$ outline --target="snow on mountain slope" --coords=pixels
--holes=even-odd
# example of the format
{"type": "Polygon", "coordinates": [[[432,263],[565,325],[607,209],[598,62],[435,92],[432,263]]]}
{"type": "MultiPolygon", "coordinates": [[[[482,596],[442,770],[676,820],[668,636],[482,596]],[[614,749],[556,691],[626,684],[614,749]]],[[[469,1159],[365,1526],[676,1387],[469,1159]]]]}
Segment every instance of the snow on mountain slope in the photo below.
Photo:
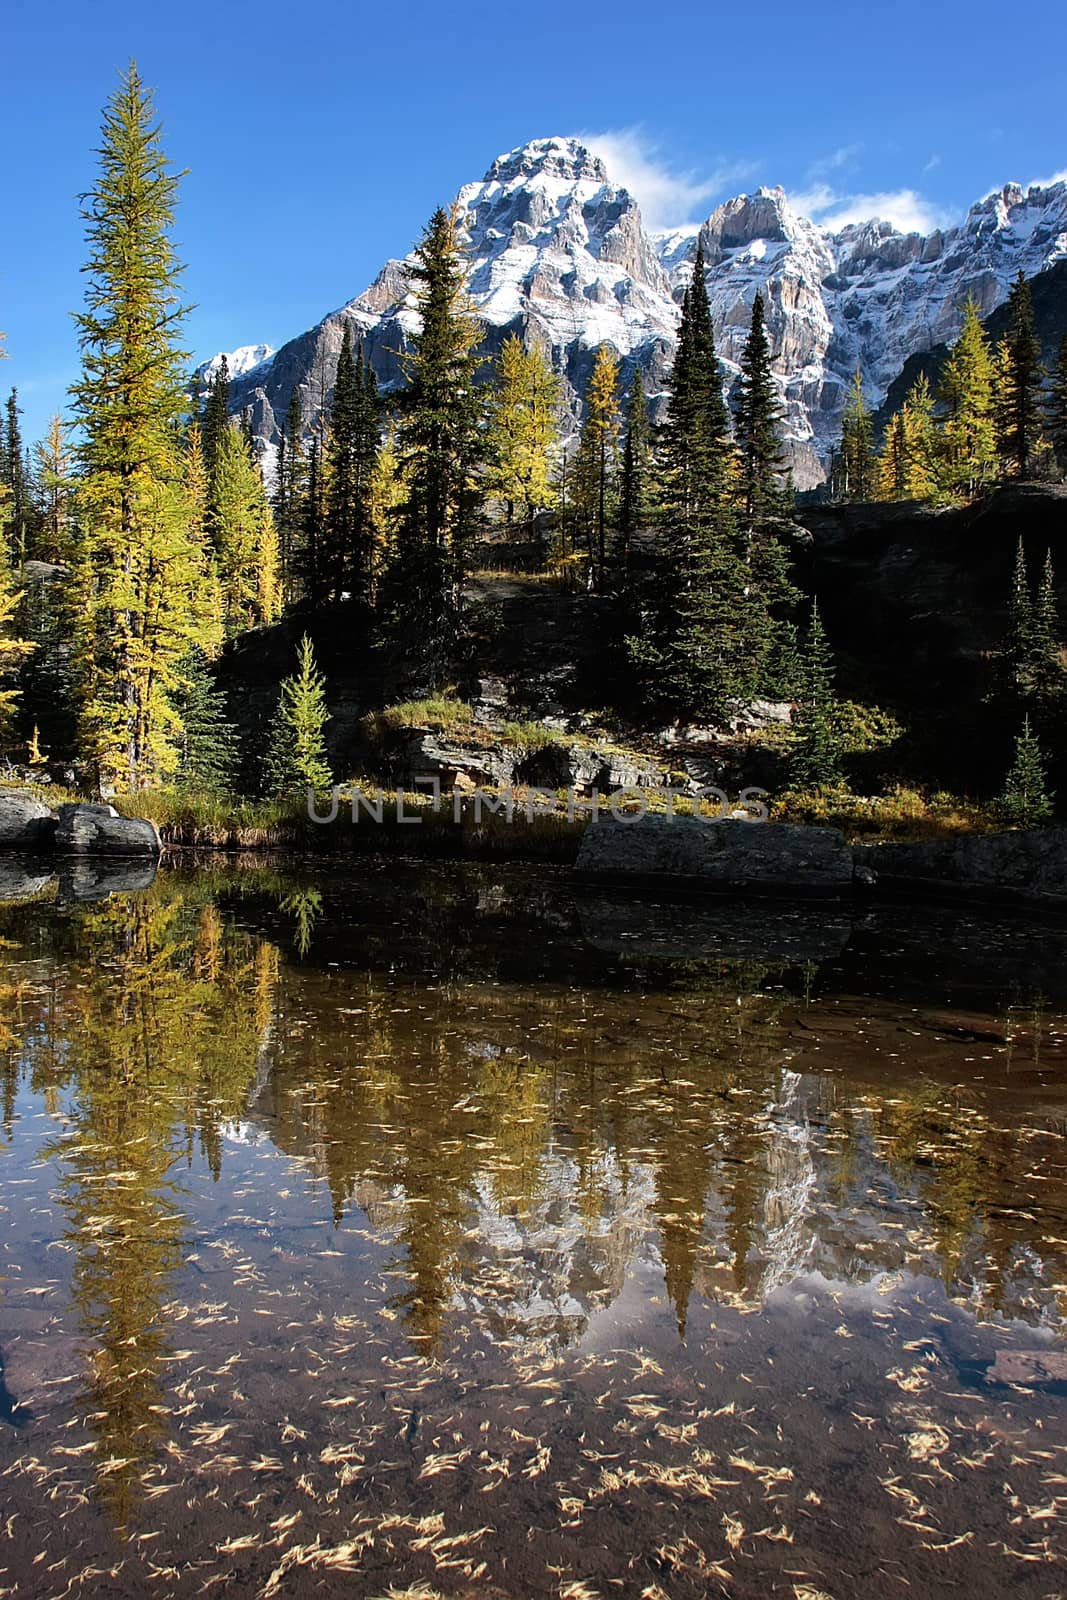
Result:
{"type": "MultiPolygon", "coordinates": [[[[483,180],[460,190],[471,261],[470,297],[485,327],[484,354],[494,354],[509,331],[546,347],[563,379],[566,402],[575,426],[597,346],[607,342],[622,360],[624,382],[639,363],[656,405],[672,358],[681,297],[700,235],[704,246],[709,293],[727,384],[735,379],[757,288],[765,293],[774,360],[786,409],[789,450],[798,487],[818,484],[839,431],[844,394],[857,363],[862,367],[869,398],[876,405],[908,356],[954,336],[968,292],[986,313],[1003,300],[1017,271],[1033,276],[1067,255],[1067,183],[1023,191],[1013,184],[977,203],[959,226],[927,235],[903,234],[877,219],[831,232],[795,212],[782,189],[764,188],[721,204],[703,225],[651,237],[629,192],[613,182],[602,161],[576,139],[539,139],[497,158],[483,180]]],[[[251,409],[258,436],[271,443],[296,386],[309,422],[328,404],[345,321],[350,322],[386,389],[402,379],[402,351],[416,325],[405,260],[390,260],[369,289],[276,353],[255,345],[229,356],[235,409],[251,409]]]]}
{"type": "Polygon", "coordinates": [[[242,347],[230,352],[219,352],[197,368],[197,373],[203,382],[211,382],[225,358],[230,378],[245,376],[272,358],[275,353],[274,347],[262,343],[242,347]]]}

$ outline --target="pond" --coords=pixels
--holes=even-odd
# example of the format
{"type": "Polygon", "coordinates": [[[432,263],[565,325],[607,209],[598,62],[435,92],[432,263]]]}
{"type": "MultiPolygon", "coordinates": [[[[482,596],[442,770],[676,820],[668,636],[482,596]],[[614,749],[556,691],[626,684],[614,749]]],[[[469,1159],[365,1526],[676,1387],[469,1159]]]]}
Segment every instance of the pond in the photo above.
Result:
{"type": "Polygon", "coordinates": [[[662,902],[577,889],[555,870],[368,862],[320,871],[245,861],[165,869],[149,887],[38,880],[0,910],[0,1528],[0,1596],[354,1596],[800,1600],[1063,1595],[1067,1467],[1067,926],[912,907],[865,912],[662,902]]]}

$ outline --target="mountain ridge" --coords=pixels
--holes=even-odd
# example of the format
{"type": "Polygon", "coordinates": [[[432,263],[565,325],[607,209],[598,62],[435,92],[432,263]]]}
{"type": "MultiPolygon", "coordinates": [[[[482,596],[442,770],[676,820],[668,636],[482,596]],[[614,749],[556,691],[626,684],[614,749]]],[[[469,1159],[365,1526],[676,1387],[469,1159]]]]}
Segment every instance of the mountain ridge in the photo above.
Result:
{"type": "MultiPolygon", "coordinates": [[[[699,238],[704,248],[709,296],[727,389],[735,382],[756,290],[764,292],[773,359],[786,416],[787,447],[798,488],[811,488],[824,479],[829,451],[838,437],[844,396],[857,363],[862,367],[869,401],[878,406],[909,357],[953,338],[969,292],[985,315],[1002,303],[1018,270],[1031,278],[1067,257],[1067,182],[1024,189],[1010,183],[974,203],[961,223],[927,234],[903,233],[877,218],[831,231],[794,210],[784,189],[766,186],[722,202],[700,225],[655,233],[646,229],[633,194],[612,180],[603,160],[579,139],[555,137],[530,141],[496,158],[480,181],[462,186],[457,197],[469,241],[471,298],[485,330],[481,352],[491,357],[509,332],[545,347],[561,377],[569,431],[576,429],[597,346],[606,342],[620,359],[625,383],[640,364],[655,410],[662,407],[682,298],[699,238]]],[[[307,422],[328,407],[345,321],[349,322],[386,391],[402,381],[402,353],[418,323],[405,273],[410,257],[389,259],[367,289],[248,369],[249,346],[231,389],[234,411],[251,413],[253,429],[269,456],[294,387],[300,390],[307,422]]]]}

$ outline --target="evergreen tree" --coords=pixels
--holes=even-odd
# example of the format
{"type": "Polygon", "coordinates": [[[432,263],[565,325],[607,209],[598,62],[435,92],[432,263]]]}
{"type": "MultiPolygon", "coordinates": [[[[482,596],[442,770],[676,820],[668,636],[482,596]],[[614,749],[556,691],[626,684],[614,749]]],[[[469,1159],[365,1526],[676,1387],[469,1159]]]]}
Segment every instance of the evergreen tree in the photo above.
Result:
{"type": "Polygon", "coordinates": [[[230,427],[229,410],[229,378],[227,357],[223,355],[206,391],[201,422],[202,441],[205,466],[209,480],[214,476],[219,448],[230,427]]]}
{"type": "Polygon", "coordinates": [[[325,598],[325,514],[319,436],[316,432],[312,437],[309,450],[306,478],[300,513],[299,546],[294,555],[294,571],[299,579],[302,597],[312,610],[316,609],[325,598]]]}
{"type": "Polygon", "coordinates": [[[18,405],[17,390],[12,388],[6,403],[6,427],[3,434],[3,448],[0,454],[0,480],[9,490],[7,541],[11,561],[16,571],[20,571],[28,554],[31,513],[31,495],[29,477],[19,421],[21,411],[18,405]]]}
{"type": "Polygon", "coordinates": [[[627,401],[625,417],[626,427],[620,485],[618,523],[621,561],[624,568],[628,566],[635,536],[647,526],[651,511],[652,471],[651,427],[641,370],[636,365],[630,391],[627,401]]]}
{"type": "Polygon", "coordinates": [[[228,718],[225,693],[218,688],[205,654],[195,649],[183,665],[182,680],[177,699],[181,719],[180,756],[176,777],[178,788],[197,794],[224,795],[232,793],[238,762],[238,742],[236,730],[228,718]]]}
{"type": "Polygon", "coordinates": [[[782,411],[771,367],[770,348],[766,330],[763,295],[757,290],[753,303],[750,333],[742,357],[736,422],[741,461],[741,486],[745,517],[757,527],[785,509],[784,458],[781,442],[782,411]]]}
{"type": "Polygon", "coordinates": [[[1039,438],[1042,375],[1039,344],[1034,330],[1032,304],[1029,284],[1020,269],[1008,299],[1009,329],[1005,342],[1003,369],[998,409],[1000,421],[1000,447],[1006,473],[1024,478],[1039,438]]]}
{"type": "Polygon", "coordinates": [[[844,498],[853,503],[869,501],[873,496],[875,483],[875,456],[873,438],[873,420],[865,399],[862,370],[857,366],[849,391],[843,415],[840,453],[843,478],[844,498]]]}
{"type": "Polygon", "coordinates": [[[73,392],[80,425],[80,524],[84,547],[79,563],[85,601],[76,641],[83,753],[97,780],[133,790],[166,777],[176,764],[174,699],[181,665],[193,647],[213,644],[204,553],[184,486],[179,427],[185,408],[185,354],[174,343],[183,315],[171,239],[177,180],[167,170],[150,97],[132,63],[105,110],[98,179],[83,208],[88,244],[86,308],[78,317],[83,373],[73,392]]]}
{"type": "Polygon", "coordinates": [[[940,396],[947,409],[943,432],[943,441],[946,484],[950,492],[972,497],[983,489],[995,473],[997,456],[993,403],[994,366],[986,335],[981,323],[976,302],[969,296],[964,308],[961,332],[950,352],[941,375],[940,396]]]}
{"type": "Polygon", "coordinates": [[[1061,340],[1052,374],[1050,386],[1046,401],[1046,419],[1049,437],[1056,459],[1061,471],[1067,472],[1067,334],[1061,340]]]}
{"type": "Polygon", "coordinates": [[[345,323],[331,409],[326,458],[326,514],[328,531],[325,555],[325,578],[330,598],[336,601],[345,596],[364,606],[369,606],[371,579],[371,533],[369,515],[370,486],[379,444],[377,389],[372,371],[363,361],[362,348],[353,356],[350,323],[345,323]]]}
{"type": "Polygon", "coordinates": [[[833,655],[821,623],[817,605],[813,601],[810,621],[800,661],[800,691],[794,726],[797,735],[790,761],[791,780],[796,784],[818,788],[831,787],[841,781],[842,742],[839,730],[833,655]]]}
{"type": "Polygon", "coordinates": [[[1032,732],[1028,715],[1015,744],[1015,756],[1001,796],[1001,808],[1006,820],[1014,826],[1025,828],[1035,827],[1048,820],[1053,814],[1052,796],[1047,792],[1045,762],[1037,736],[1032,732]]]}
{"type": "Polygon", "coordinates": [[[553,503],[552,469],[559,436],[560,379],[552,370],[550,359],[538,344],[527,350],[518,336],[510,334],[504,341],[496,363],[495,382],[489,398],[488,439],[490,457],[486,482],[491,493],[504,504],[506,526],[513,526],[517,508],[530,520],[553,503]]]}
{"type": "Polygon", "coordinates": [[[419,323],[407,360],[407,388],[398,399],[397,444],[406,497],[398,512],[396,558],[392,580],[393,613],[403,628],[406,642],[421,656],[430,683],[439,681],[456,638],[462,587],[478,498],[477,469],[484,455],[483,404],[475,383],[479,326],[470,309],[466,287],[468,267],[461,242],[458,207],[436,210],[417,246],[411,275],[419,323]]]}
{"type": "Polygon", "coordinates": [[[324,732],[329,716],[326,704],[324,680],[317,668],[311,638],[305,634],[298,647],[298,671],[282,682],[267,760],[266,776],[269,792],[279,797],[301,797],[310,790],[318,796],[329,791],[333,782],[328,760],[324,732]]]}
{"type": "Polygon", "coordinates": [[[613,519],[617,471],[617,445],[619,425],[618,396],[618,364],[609,347],[603,344],[598,350],[586,397],[586,414],[582,427],[575,465],[574,506],[576,525],[584,537],[590,558],[591,574],[599,586],[606,570],[608,529],[613,519]]]}
{"type": "Polygon", "coordinates": [[[700,518],[722,504],[726,494],[727,471],[732,449],[729,434],[729,418],[722,391],[722,375],[715,348],[713,327],[707,293],[703,248],[699,237],[692,276],[684,294],[676,354],[669,382],[667,419],[660,450],[667,521],[684,527],[691,518],[700,518]]]}
{"type": "Polygon", "coordinates": [[[1052,713],[1058,712],[1062,705],[1065,681],[1060,648],[1060,631],[1052,554],[1049,548],[1046,556],[1032,611],[1031,645],[1032,655],[1032,691],[1037,714],[1046,721],[1052,721],[1052,713]]]}
{"type": "Polygon", "coordinates": [[[294,385],[279,442],[274,506],[279,550],[279,580],[283,604],[289,604],[295,597],[298,556],[304,524],[308,466],[303,436],[304,427],[300,391],[294,385]]]}
{"type": "Polygon", "coordinates": [[[248,628],[274,620],[278,612],[277,542],[270,508],[259,471],[249,459],[246,443],[238,428],[228,423],[215,443],[214,466],[208,481],[207,527],[215,559],[224,632],[228,638],[248,628]]]}

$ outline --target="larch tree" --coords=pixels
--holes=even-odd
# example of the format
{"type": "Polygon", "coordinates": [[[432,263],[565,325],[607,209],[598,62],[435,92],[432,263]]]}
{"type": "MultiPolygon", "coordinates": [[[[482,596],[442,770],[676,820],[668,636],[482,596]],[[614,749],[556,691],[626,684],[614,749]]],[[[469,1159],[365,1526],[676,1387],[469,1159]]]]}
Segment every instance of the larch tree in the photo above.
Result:
{"type": "Polygon", "coordinates": [[[40,518],[36,547],[37,559],[52,562],[63,562],[69,553],[70,528],[75,497],[74,456],[68,441],[69,429],[59,415],[54,415],[49,422],[45,438],[36,445],[34,451],[40,518]]]}
{"type": "Polygon", "coordinates": [[[554,497],[553,473],[559,438],[560,381],[546,352],[537,343],[527,350],[518,336],[510,334],[504,341],[495,365],[494,380],[488,400],[489,461],[486,478],[489,493],[503,504],[506,527],[512,528],[518,512],[525,523],[552,505],[554,497]]]}
{"type": "Polygon", "coordinates": [[[894,414],[886,428],[877,468],[877,498],[884,501],[900,501],[907,498],[907,440],[908,418],[906,402],[904,407],[894,414]]]}
{"type": "Polygon", "coordinates": [[[927,376],[921,373],[909,392],[903,407],[904,437],[905,498],[923,502],[936,500],[940,489],[940,440],[934,413],[934,398],[927,376]]]}
{"type": "Polygon", "coordinates": [[[72,391],[80,433],[79,523],[84,605],[75,643],[83,757],[97,783],[132,791],[167,778],[176,767],[179,720],[174,704],[180,664],[194,647],[214,645],[204,551],[184,483],[180,425],[185,406],[185,360],[177,339],[183,318],[178,267],[170,238],[179,181],[168,171],[149,93],[132,62],[104,111],[98,179],[82,205],[89,249],[85,310],[77,316],[83,373],[72,391]]]}
{"type": "Polygon", "coordinates": [[[228,638],[248,628],[274,620],[279,610],[277,542],[270,505],[258,468],[250,460],[246,443],[237,427],[227,423],[216,441],[207,486],[207,524],[218,582],[224,632],[228,638]]]}
{"type": "Polygon", "coordinates": [[[950,351],[941,375],[939,394],[947,412],[942,431],[946,485],[950,492],[968,497],[976,496],[993,478],[997,467],[996,430],[994,416],[994,362],[975,300],[969,296],[964,308],[961,331],[950,351]]]}

